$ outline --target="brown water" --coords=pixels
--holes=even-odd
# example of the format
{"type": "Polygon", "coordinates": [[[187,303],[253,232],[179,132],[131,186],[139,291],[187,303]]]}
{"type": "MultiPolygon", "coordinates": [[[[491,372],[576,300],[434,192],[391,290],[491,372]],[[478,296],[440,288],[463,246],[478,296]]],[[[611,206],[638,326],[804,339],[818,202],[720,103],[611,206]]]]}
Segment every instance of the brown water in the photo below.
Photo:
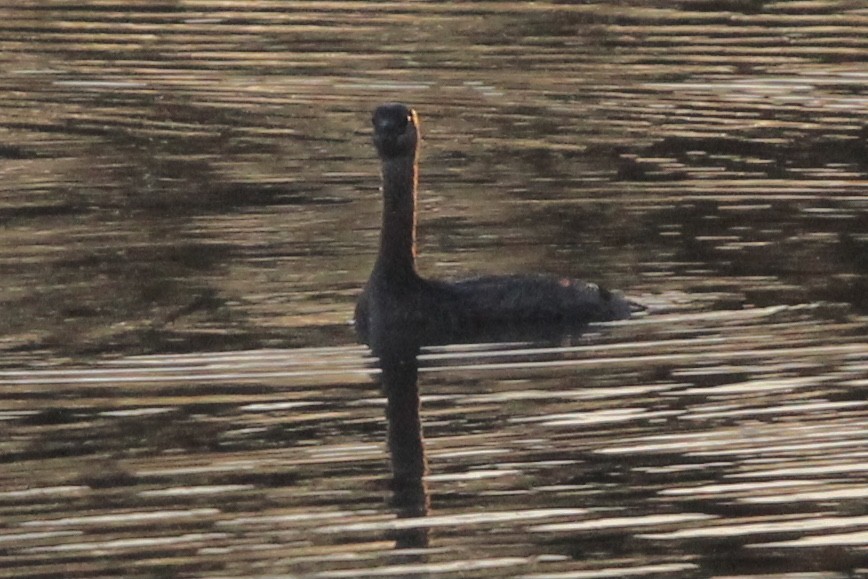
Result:
{"type": "Polygon", "coordinates": [[[868,575],[868,216],[868,7],[863,1],[781,2],[726,1],[555,3],[202,2],[34,2],[0,9],[0,577],[615,577],[855,577],[868,575]],[[468,345],[425,349],[415,365],[379,367],[353,337],[348,319],[374,258],[379,222],[377,171],[368,131],[370,108],[388,99],[413,103],[424,119],[419,264],[426,275],[442,277],[521,271],[559,272],[618,287],[650,307],[645,316],[546,344],[468,345]]]}

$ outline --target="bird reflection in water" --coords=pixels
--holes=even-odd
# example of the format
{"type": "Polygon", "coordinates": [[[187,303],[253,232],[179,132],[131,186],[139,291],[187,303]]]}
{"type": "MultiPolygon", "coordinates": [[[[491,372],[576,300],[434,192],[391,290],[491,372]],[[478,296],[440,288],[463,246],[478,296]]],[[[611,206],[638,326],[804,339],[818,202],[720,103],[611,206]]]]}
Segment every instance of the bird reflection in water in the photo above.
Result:
{"type": "MultiPolygon", "coordinates": [[[[392,327],[389,333],[381,334],[378,340],[369,344],[377,360],[380,387],[387,400],[386,415],[388,426],[388,446],[392,468],[391,491],[391,505],[399,519],[425,518],[429,513],[430,501],[425,479],[428,469],[424,445],[418,377],[420,367],[419,354],[423,347],[451,343],[531,343],[541,346],[549,346],[580,337],[583,328],[579,327],[529,325],[524,327],[501,328],[498,332],[491,332],[446,336],[439,331],[428,332],[411,325],[404,328],[392,327]]],[[[404,562],[421,563],[425,555],[412,549],[428,547],[430,540],[428,527],[421,521],[417,524],[398,524],[388,537],[396,541],[396,548],[412,550],[403,555],[404,562]]]]}
{"type": "MultiPolygon", "coordinates": [[[[388,425],[388,446],[392,465],[391,503],[399,518],[413,518],[427,516],[429,508],[429,499],[425,481],[427,470],[420,413],[420,401],[418,383],[418,341],[410,339],[400,344],[390,343],[384,348],[378,348],[378,362],[380,369],[380,386],[387,399],[386,414],[388,425]]],[[[396,548],[403,549],[426,547],[429,543],[428,528],[423,526],[404,529],[396,529],[393,537],[396,542],[396,548]]]]}

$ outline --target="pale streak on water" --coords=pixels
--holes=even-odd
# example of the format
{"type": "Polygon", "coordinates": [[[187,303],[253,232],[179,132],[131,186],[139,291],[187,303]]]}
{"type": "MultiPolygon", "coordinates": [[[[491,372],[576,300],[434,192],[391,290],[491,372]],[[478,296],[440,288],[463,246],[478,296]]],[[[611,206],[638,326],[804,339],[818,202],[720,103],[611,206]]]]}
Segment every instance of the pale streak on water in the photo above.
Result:
{"type": "Polygon", "coordinates": [[[0,353],[0,577],[507,577],[566,579],[615,577],[842,578],[868,575],[868,401],[866,179],[868,12],[860,1],[774,2],[727,1],[555,3],[353,3],[203,2],[33,3],[0,8],[0,353]],[[381,372],[346,324],[374,256],[379,216],[376,172],[366,131],[370,107],[384,100],[408,100],[422,113],[425,135],[420,242],[422,268],[429,275],[541,270],[584,276],[627,290],[650,307],[648,315],[551,344],[484,344],[427,348],[418,359],[426,481],[410,499],[393,490],[381,372]]]}

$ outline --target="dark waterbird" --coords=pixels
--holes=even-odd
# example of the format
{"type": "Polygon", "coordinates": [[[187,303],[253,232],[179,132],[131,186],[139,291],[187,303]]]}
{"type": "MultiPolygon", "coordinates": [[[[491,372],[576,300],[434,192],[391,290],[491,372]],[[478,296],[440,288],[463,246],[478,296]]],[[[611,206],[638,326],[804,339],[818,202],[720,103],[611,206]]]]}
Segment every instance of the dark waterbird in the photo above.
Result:
{"type": "Polygon", "coordinates": [[[634,305],[620,294],[583,281],[548,275],[523,275],[487,276],[452,282],[422,279],[416,272],[415,259],[416,203],[418,171],[417,156],[420,141],[419,119],[415,111],[401,104],[386,104],[377,108],[373,115],[374,143],[381,161],[383,205],[383,216],[379,253],[371,275],[356,305],[355,325],[361,339],[378,350],[387,342],[411,332],[427,343],[464,340],[483,336],[496,338],[502,331],[529,326],[542,327],[579,327],[588,323],[629,318],[634,305]]]}

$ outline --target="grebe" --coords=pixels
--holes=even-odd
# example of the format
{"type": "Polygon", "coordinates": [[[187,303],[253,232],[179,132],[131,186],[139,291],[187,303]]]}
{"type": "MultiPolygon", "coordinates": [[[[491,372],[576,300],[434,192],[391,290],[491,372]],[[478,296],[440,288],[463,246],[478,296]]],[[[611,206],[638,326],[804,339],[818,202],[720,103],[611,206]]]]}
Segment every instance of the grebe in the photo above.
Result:
{"type": "Polygon", "coordinates": [[[396,334],[411,332],[438,340],[453,340],[484,333],[490,334],[498,328],[548,324],[577,327],[588,323],[630,318],[632,303],[621,295],[579,280],[546,275],[522,275],[488,276],[452,282],[422,279],[417,273],[415,265],[416,204],[418,172],[417,154],[420,142],[419,118],[415,111],[402,104],[384,104],[373,112],[374,143],[381,162],[383,209],[379,254],[369,279],[357,303],[354,324],[361,339],[374,348],[396,334]]]}

